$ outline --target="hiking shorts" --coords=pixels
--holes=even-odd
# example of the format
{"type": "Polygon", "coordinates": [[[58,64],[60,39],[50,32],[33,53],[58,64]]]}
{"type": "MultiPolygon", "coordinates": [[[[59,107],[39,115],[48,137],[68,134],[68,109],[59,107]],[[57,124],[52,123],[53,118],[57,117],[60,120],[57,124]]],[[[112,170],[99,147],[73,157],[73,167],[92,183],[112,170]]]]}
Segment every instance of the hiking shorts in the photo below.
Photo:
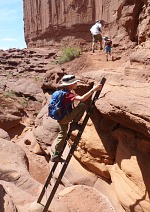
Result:
{"type": "Polygon", "coordinates": [[[102,35],[100,34],[96,34],[98,35],[92,35],[92,39],[93,43],[101,42],[102,40],[102,35]]]}
{"type": "Polygon", "coordinates": [[[111,53],[111,47],[110,46],[106,46],[106,53],[111,53]]]}

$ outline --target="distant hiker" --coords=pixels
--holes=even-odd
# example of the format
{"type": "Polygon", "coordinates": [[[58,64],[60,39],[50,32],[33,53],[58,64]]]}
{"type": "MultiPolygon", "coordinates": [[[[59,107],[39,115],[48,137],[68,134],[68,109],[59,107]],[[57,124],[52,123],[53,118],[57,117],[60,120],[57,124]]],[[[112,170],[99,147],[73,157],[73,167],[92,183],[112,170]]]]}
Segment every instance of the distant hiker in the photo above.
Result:
{"type": "Polygon", "coordinates": [[[109,40],[109,38],[105,36],[104,38],[105,42],[104,47],[105,45],[106,57],[106,61],[108,61],[108,53],[110,56],[112,61],[113,59],[113,58],[111,50],[112,46],[112,42],[110,38],[109,40]]]}
{"type": "MultiPolygon", "coordinates": [[[[78,95],[73,92],[77,87],[77,82],[81,80],[76,79],[74,75],[64,75],[61,81],[61,85],[62,85],[64,89],[60,93],[64,92],[62,102],[61,101],[62,108],[62,112],[60,112],[61,110],[60,108],[58,108],[58,112],[64,114],[61,116],[59,116],[60,118],[51,117],[57,120],[60,126],[60,130],[58,134],[56,146],[55,144],[55,150],[53,155],[51,159],[52,162],[64,162],[64,159],[60,157],[63,151],[69,123],[72,131],[76,130],[76,129],[80,130],[81,126],[78,122],[79,122],[83,115],[85,111],[85,105],[83,102],[89,98],[94,92],[95,91],[101,90],[102,86],[101,84],[96,85],[89,91],[83,95],[81,96],[78,95]],[[75,108],[73,104],[74,100],[80,101],[79,102],[79,103],[75,108]]],[[[56,98],[56,95],[58,91],[54,91],[54,95],[56,98]]],[[[53,100],[53,96],[52,94],[52,98],[53,100]]],[[[61,107],[60,104],[59,107],[61,107]]]]}
{"type": "Polygon", "coordinates": [[[96,20],[95,24],[92,26],[90,30],[92,35],[92,50],[93,54],[94,52],[95,43],[99,42],[100,44],[100,50],[104,49],[102,47],[102,26],[101,21],[97,20],[96,20]]]}

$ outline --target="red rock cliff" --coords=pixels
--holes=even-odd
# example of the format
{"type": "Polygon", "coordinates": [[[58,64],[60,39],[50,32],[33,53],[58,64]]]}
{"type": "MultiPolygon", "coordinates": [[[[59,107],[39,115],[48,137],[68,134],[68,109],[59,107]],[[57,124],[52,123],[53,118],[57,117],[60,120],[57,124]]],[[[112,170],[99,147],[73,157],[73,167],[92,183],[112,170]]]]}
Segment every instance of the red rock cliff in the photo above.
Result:
{"type": "Polygon", "coordinates": [[[149,19],[150,7],[149,8],[150,1],[148,0],[104,0],[61,0],[63,1],[55,0],[56,1],[51,0],[47,1],[48,0],[24,0],[24,13],[25,33],[25,37],[26,43],[28,47],[40,47],[49,46],[53,44],[68,41],[74,42],[81,41],[86,43],[91,41],[91,37],[89,31],[89,29],[93,23],[97,19],[101,19],[106,23],[105,28],[106,32],[118,41],[125,39],[130,40],[137,43],[145,42],[150,36],[150,30],[149,26],[150,18],[149,19]]]}

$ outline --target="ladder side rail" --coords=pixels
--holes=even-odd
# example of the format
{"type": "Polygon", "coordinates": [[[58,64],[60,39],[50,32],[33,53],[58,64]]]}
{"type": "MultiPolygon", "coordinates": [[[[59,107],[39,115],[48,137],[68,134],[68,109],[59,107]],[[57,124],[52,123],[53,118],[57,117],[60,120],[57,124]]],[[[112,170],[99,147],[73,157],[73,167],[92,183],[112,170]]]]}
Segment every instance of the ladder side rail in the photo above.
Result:
{"type": "MultiPolygon", "coordinates": [[[[45,188],[46,190],[52,177],[54,172],[55,172],[56,169],[59,162],[55,162],[52,167],[50,172],[48,176],[41,192],[37,201],[37,203],[40,203],[45,193],[45,188]]],[[[64,148],[65,150],[66,144],[67,146],[67,142],[69,139],[71,134],[71,130],[69,129],[65,142],[63,150],[64,148]]]]}
{"type": "MultiPolygon", "coordinates": [[[[101,88],[101,90],[97,91],[93,99],[92,103],[96,103],[95,102],[98,98],[102,90],[101,88]]],[[[103,77],[100,83],[102,85],[102,89],[104,85],[106,81],[106,79],[107,78],[103,77]]]]}
{"type": "Polygon", "coordinates": [[[37,203],[40,203],[45,193],[45,188],[46,190],[48,186],[54,172],[55,171],[58,164],[58,162],[55,162],[53,165],[49,175],[48,176],[42,190],[37,201],[37,203]]]}

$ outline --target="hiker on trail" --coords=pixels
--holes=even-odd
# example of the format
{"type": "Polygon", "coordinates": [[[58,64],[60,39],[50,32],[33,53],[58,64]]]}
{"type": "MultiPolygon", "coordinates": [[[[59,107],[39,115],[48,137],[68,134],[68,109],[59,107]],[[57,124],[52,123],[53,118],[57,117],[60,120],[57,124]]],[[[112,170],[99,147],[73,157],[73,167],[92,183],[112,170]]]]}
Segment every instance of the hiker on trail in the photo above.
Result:
{"type": "Polygon", "coordinates": [[[95,43],[99,42],[100,44],[100,49],[101,51],[103,49],[102,44],[102,26],[101,21],[97,20],[96,20],[95,24],[92,26],[90,30],[92,35],[92,50],[93,54],[94,52],[95,43]]]}
{"type": "Polygon", "coordinates": [[[104,38],[105,42],[104,47],[105,45],[106,57],[106,61],[108,61],[108,53],[110,56],[112,61],[113,59],[113,58],[111,50],[112,46],[112,42],[111,39],[109,39],[106,35],[104,38]]]}
{"type": "Polygon", "coordinates": [[[77,82],[81,80],[76,79],[74,75],[64,75],[61,81],[61,85],[63,86],[63,91],[65,91],[66,92],[62,100],[63,111],[66,111],[60,121],[59,119],[58,122],[60,126],[60,130],[57,138],[57,142],[55,146],[55,150],[53,155],[51,159],[52,162],[64,162],[64,160],[65,159],[61,158],[61,154],[62,154],[68,129],[68,125],[70,124],[70,127],[72,131],[76,130],[76,129],[80,130],[81,126],[78,122],[79,122],[83,115],[85,111],[85,105],[83,102],[89,98],[95,91],[101,90],[102,86],[101,84],[95,85],[94,85],[92,89],[83,95],[81,96],[78,95],[73,92],[77,87],[77,82]],[[74,100],[80,101],[79,102],[79,103],[75,108],[73,104],[74,102],[74,100]]]}

